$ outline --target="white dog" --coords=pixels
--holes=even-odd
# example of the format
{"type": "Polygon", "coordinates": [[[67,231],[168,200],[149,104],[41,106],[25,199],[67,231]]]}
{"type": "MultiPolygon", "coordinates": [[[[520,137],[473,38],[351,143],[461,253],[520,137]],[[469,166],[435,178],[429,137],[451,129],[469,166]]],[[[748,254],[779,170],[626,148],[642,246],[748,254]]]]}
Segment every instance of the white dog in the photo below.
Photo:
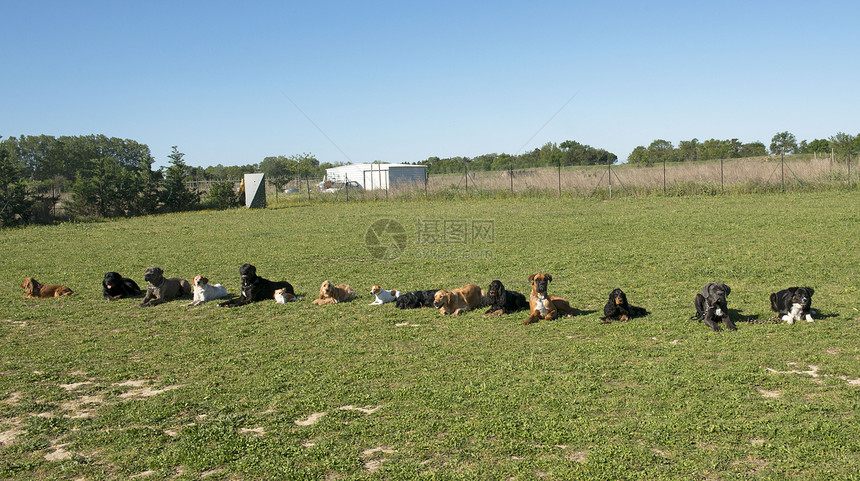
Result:
{"type": "Polygon", "coordinates": [[[194,305],[196,306],[209,301],[227,296],[227,288],[219,284],[210,285],[207,278],[201,275],[196,275],[193,280],[193,301],[187,305],[194,305]]]}
{"type": "Polygon", "coordinates": [[[386,303],[393,302],[401,295],[400,291],[394,290],[384,290],[381,286],[375,285],[371,287],[371,294],[375,295],[376,297],[375,301],[368,305],[378,305],[386,303]]]}
{"type": "Polygon", "coordinates": [[[288,302],[296,301],[299,299],[294,294],[287,292],[287,289],[283,288],[278,289],[274,292],[274,296],[276,303],[281,304],[285,304],[288,302]]]}

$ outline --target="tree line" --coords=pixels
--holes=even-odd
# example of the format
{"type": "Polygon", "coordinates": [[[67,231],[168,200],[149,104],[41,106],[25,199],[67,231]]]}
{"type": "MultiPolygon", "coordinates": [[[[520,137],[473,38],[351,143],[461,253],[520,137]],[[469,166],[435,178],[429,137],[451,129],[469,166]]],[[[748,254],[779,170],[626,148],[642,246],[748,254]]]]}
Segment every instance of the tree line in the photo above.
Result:
{"type": "Polygon", "coordinates": [[[170,164],[166,169],[152,170],[153,158],[148,146],[129,139],[109,138],[103,135],[53,137],[42,135],[16,137],[0,140],[0,220],[4,226],[34,222],[46,222],[57,217],[53,211],[58,202],[62,201],[66,217],[111,217],[144,215],[193,209],[200,205],[200,194],[185,186],[191,170],[182,159],[184,155],[174,146],[170,157],[170,164]],[[62,193],[71,193],[71,198],[63,198],[62,193]]]}
{"type": "Polygon", "coordinates": [[[447,158],[431,157],[416,164],[427,166],[428,173],[435,174],[461,172],[465,169],[473,171],[504,170],[516,170],[535,167],[585,165],[604,165],[614,163],[618,160],[616,155],[600,148],[596,148],[571,140],[567,140],[558,144],[549,142],[531,151],[516,155],[494,153],[481,155],[473,158],[459,156],[447,158]]]}
{"type": "Polygon", "coordinates": [[[838,157],[845,157],[856,154],[860,149],[860,135],[854,136],[840,132],[828,139],[803,140],[798,142],[793,134],[787,131],[778,133],[773,137],[769,148],[762,142],[743,143],[735,138],[726,140],[712,139],[701,141],[695,138],[687,141],[680,141],[677,148],[668,140],[656,139],[647,147],[638,145],[627,158],[630,164],[650,165],[664,162],[686,162],[704,160],[726,159],[785,154],[830,154],[832,150],[838,157]]]}

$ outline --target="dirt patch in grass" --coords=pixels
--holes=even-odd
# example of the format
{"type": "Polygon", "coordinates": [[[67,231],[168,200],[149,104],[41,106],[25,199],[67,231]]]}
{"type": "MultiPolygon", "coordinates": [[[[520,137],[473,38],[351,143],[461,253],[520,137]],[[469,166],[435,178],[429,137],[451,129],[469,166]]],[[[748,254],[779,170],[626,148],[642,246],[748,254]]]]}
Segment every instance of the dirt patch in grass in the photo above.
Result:
{"type": "Polygon", "coordinates": [[[265,429],[262,427],[259,427],[255,428],[240,428],[239,431],[240,434],[250,434],[257,437],[263,437],[265,434],[265,429]]]}
{"type": "Polygon", "coordinates": [[[780,391],[774,390],[773,391],[767,390],[761,388],[757,388],[757,391],[765,398],[777,398],[781,397],[781,395],[780,391]]]}
{"type": "Polygon", "coordinates": [[[18,405],[20,401],[24,394],[18,391],[16,391],[11,393],[8,397],[0,402],[0,404],[4,404],[12,406],[18,405]]]}
{"type": "Polygon", "coordinates": [[[314,424],[320,420],[324,416],[328,413],[325,412],[321,412],[317,413],[313,413],[305,419],[301,420],[295,420],[294,423],[300,426],[309,426],[314,424]]]}
{"type": "Polygon", "coordinates": [[[384,457],[376,457],[376,453],[389,454],[396,453],[396,450],[382,446],[378,447],[367,449],[362,452],[361,457],[365,460],[364,467],[368,472],[372,472],[378,470],[384,462],[388,461],[388,459],[384,457]]]}
{"type": "Polygon", "coordinates": [[[12,444],[17,437],[24,433],[24,431],[20,429],[12,427],[14,428],[4,431],[0,431],[0,446],[7,446],[12,444]]]}

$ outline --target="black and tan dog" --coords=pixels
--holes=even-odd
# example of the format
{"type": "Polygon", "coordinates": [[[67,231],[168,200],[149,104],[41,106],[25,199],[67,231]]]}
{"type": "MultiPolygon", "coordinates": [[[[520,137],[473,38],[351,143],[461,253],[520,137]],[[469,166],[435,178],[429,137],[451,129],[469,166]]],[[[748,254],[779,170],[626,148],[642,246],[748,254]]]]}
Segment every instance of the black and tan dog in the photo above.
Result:
{"type": "Polygon", "coordinates": [[[493,280],[490,285],[486,295],[487,299],[490,304],[490,308],[486,311],[485,316],[509,314],[515,312],[529,309],[529,303],[523,294],[513,291],[506,290],[503,284],[498,280],[493,280]]]}
{"type": "Polygon", "coordinates": [[[704,323],[715,331],[722,330],[716,321],[722,321],[726,328],[733,331],[738,330],[730,318],[727,306],[727,297],[731,291],[730,287],[724,283],[712,282],[704,286],[701,293],[696,294],[694,301],[696,312],[696,318],[704,321],[704,323]]]}
{"type": "Polygon", "coordinates": [[[287,289],[281,293],[295,295],[292,285],[288,281],[273,282],[256,275],[256,266],[249,264],[243,264],[239,270],[241,278],[241,293],[239,297],[217,304],[221,307],[236,307],[263,300],[270,300],[275,298],[275,291],[279,289],[287,289]]]}
{"type": "Polygon", "coordinates": [[[423,307],[433,307],[434,298],[437,291],[438,290],[433,289],[429,290],[423,290],[404,293],[395,300],[395,307],[402,309],[413,309],[423,307]]]}
{"type": "Polygon", "coordinates": [[[163,278],[163,270],[159,267],[148,267],[145,271],[144,278],[147,282],[147,290],[143,300],[140,306],[145,307],[155,306],[181,296],[191,294],[192,290],[192,286],[187,280],[180,278],[163,278]]]}
{"type": "Polygon", "coordinates": [[[805,318],[808,323],[814,321],[811,315],[811,302],[814,291],[811,287],[789,287],[789,288],[770,294],[771,310],[775,312],[780,316],[782,320],[790,324],[805,318]]]}
{"type": "Polygon", "coordinates": [[[142,291],[135,281],[129,278],[125,278],[116,272],[109,272],[105,274],[103,281],[103,295],[104,299],[112,301],[126,297],[138,296],[142,291]]]}
{"type": "Polygon", "coordinates": [[[552,280],[552,275],[544,273],[537,273],[530,276],[528,279],[532,284],[533,288],[531,292],[529,300],[530,316],[523,324],[528,324],[536,322],[540,319],[547,320],[555,319],[560,315],[572,316],[578,312],[575,308],[571,307],[566,299],[556,296],[548,295],[547,291],[548,285],[552,280]]]}
{"type": "Polygon", "coordinates": [[[600,318],[603,323],[608,323],[614,321],[626,321],[635,317],[645,316],[649,314],[647,310],[641,307],[633,306],[629,304],[625,293],[621,289],[617,288],[610,292],[609,298],[604,307],[604,317],[600,318]]]}

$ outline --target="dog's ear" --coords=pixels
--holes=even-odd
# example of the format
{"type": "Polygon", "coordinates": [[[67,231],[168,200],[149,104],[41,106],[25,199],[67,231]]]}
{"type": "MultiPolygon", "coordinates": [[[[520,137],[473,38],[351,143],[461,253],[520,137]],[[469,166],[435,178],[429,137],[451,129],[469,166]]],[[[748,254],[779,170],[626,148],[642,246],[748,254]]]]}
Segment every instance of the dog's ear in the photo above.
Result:
{"type": "Polygon", "coordinates": [[[534,282],[534,279],[537,274],[532,274],[528,279],[529,283],[534,282]]]}
{"type": "Polygon", "coordinates": [[[814,289],[809,287],[805,288],[808,290],[810,298],[814,293],[814,289]]]}
{"type": "Polygon", "coordinates": [[[545,277],[547,281],[547,282],[551,282],[552,280],[552,276],[548,274],[546,274],[545,277]]]}
{"type": "Polygon", "coordinates": [[[728,296],[731,292],[731,288],[727,285],[723,284],[723,285],[725,288],[725,295],[728,296]]]}
{"type": "Polygon", "coordinates": [[[209,280],[204,276],[201,275],[200,278],[200,283],[204,284],[208,284],[209,280]]]}

